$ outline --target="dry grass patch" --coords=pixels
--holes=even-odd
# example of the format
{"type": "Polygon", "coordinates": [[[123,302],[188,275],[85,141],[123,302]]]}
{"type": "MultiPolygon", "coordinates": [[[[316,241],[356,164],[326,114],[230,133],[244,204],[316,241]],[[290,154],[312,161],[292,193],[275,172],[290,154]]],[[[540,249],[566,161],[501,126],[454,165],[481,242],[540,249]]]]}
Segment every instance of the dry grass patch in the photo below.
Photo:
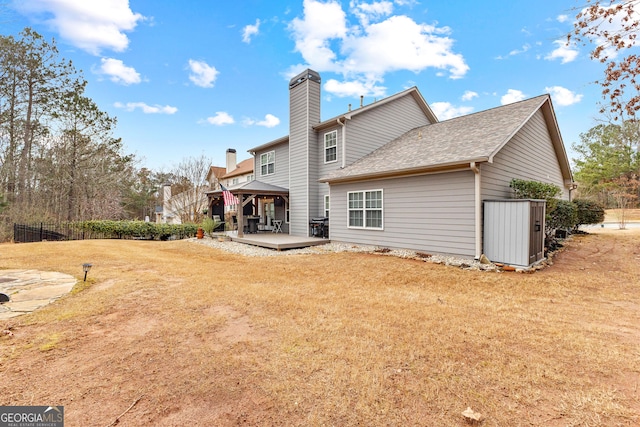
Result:
{"type": "Polygon", "coordinates": [[[4,404],[62,404],[70,425],[107,425],[143,394],[142,398],[120,422],[140,426],[203,425],[466,425],[460,413],[468,407],[485,415],[484,426],[543,425],[635,425],[639,423],[640,339],[639,249],[637,235],[621,233],[578,236],[548,269],[534,274],[475,272],[377,254],[342,253],[261,258],[246,258],[187,242],[96,241],[1,245],[0,269],[27,267],[80,275],[82,262],[92,262],[91,286],[36,313],[12,320],[14,337],[0,338],[0,392],[4,404]],[[47,353],[37,349],[43,336],[60,337],[47,353]]]}

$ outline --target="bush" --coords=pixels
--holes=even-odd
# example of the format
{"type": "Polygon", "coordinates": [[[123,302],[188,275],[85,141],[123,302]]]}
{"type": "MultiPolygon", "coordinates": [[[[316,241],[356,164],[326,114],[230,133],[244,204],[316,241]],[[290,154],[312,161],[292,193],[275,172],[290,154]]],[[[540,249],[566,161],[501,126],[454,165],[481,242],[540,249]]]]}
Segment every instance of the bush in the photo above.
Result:
{"type": "Polygon", "coordinates": [[[216,229],[220,226],[221,222],[221,221],[214,220],[213,218],[209,217],[205,217],[202,223],[202,227],[204,231],[209,237],[213,237],[213,234],[216,229]]]}
{"type": "Polygon", "coordinates": [[[555,230],[562,229],[567,231],[573,229],[576,225],[578,220],[577,209],[576,205],[566,200],[557,200],[555,208],[549,215],[548,220],[548,228],[555,230]]]}
{"type": "Polygon", "coordinates": [[[141,221],[121,221],[99,220],[91,220],[78,223],[79,228],[88,233],[94,237],[109,238],[136,239],[144,239],[155,240],[153,239],[167,240],[172,237],[179,238],[194,237],[197,230],[197,225],[193,224],[159,224],[141,221]]]}
{"type": "Polygon", "coordinates": [[[576,208],[577,214],[577,219],[575,227],[577,229],[580,225],[597,224],[603,222],[604,220],[605,211],[603,206],[597,202],[585,199],[575,199],[573,202],[576,208]]]}
{"type": "Polygon", "coordinates": [[[511,179],[510,186],[514,192],[514,198],[519,199],[542,199],[548,201],[560,195],[561,189],[557,185],[539,182],[537,181],[531,181],[519,179],[511,179]]]}

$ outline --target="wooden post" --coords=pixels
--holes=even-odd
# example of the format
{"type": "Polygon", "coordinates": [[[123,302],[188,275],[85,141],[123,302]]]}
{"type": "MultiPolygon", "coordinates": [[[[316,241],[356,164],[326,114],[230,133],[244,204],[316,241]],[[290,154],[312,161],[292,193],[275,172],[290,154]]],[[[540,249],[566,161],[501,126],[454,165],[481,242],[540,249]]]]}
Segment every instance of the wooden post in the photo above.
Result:
{"type": "Polygon", "coordinates": [[[244,197],[241,193],[237,195],[239,202],[237,206],[237,220],[238,224],[237,237],[241,239],[244,235],[243,230],[243,222],[244,224],[243,215],[243,207],[244,209],[243,202],[244,197]]]}

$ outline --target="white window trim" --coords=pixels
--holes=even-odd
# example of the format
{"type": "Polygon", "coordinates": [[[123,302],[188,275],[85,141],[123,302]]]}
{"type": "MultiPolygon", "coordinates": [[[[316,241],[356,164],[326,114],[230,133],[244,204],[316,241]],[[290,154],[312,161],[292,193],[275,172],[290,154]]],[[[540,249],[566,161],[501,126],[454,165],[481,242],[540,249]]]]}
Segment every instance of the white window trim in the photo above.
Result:
{"type": "Polygon", "coordinates": [[[324,216],[328,218],[329,216],[330,218],[330,197],[329,195],[325,195],[324,198],[324,216]]]}
{"type": "Polygon", "coordinates": [[[347,203],[347,228],[352,229],[384,230],[384,193],[383,189],[369,189],[365,190],[355,191],[350,191],[346,193],[347,203]],[[349,213],[352,209],[349,208],[349,195],[355,193],[363,193],[363,208],[358,210],[363,212],[363,226],[354,226],[350,225],[349,220],[349,213]],[[378,190],[381,194],[381,201],[382,207],[374,209],[369,208],[368,210],[366,207],[366,193],[369,192],[378,192],[378,190]],[[367,226],[367,218],[366,211],[381,211],[382,216],[381,219],[381,227],[371,227],[367,226]]]}
{"type": "Polygon", "coordinates": [[[260,155],[259,164],[260,176],[264,176],[271,175],[275,174],[275,150],[274,150],[267,152],[263,153],[260,155]],[[273,172],[269,173],[268,170],[268,166],[269,164],[273,164],[273,172]],[[262,168],[265,164],[267,167],[267,173],[263,174],[262,172],[262,168]],[[271,162],[268,161],[269,154],[272,154],[273,158],[273,161],[271,162]],[[267,162],[263,164],[262,161],[263,156],[266,156],[267,162]]]}
{"type": "Polygon", "coordinates": [[[333,131],[325,133],[324,136],[323,140],[324,148],[323,152],[324,156],[324,163],[326,164],[330,163],[334,163],[338,161],[338,143],[337,130],[333,130],[333,131]],[[327,149],[329,148],[335,148],[336,158],[332,160],[327,161],[327,149]],[[335,143],[333,146],[327,147],[326,142],[327,144],[327,136],[333,134],[335,143]]]}

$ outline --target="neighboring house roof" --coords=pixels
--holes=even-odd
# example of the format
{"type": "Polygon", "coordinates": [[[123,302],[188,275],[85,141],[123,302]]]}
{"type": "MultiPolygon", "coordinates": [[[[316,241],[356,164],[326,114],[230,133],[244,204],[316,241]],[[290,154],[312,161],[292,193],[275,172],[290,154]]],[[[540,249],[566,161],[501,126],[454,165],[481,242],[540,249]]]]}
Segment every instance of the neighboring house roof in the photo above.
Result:
{"type": "Polygon", "coordinates": [[[214,180],[212,178],[220,179],[226,172],[226,168],[222,167],[215,166],[211,166],[208,173],[206,178],[208,182],[213,183],[214,180]]]}
{"type": "MultiPolygon", "coordinates": [[[[352,110],[319,123],[313,127],[314,130],[319,131],[335,125],[338,120],[344,123],[345,120],[349,120],[360,114],[380,107],[386,104],[394,101],[405,96],[410,96],[415,99],[419,107],[424,113],[431,123],[438,123],[437,118],[422,96],[417,87],[413,87],[383,99],[359,108],[352,110]]],[[[289,141],[289,136],[285,136],[248,150],[252,153],[258,152],[269,148],[289,141]]]]}
{"type": "Polygon", "coordinates": [[[254,169],[254,158],[249,158],[238,163],[236,168],[230,172],[222,175],[220,179],[228,179],[234,177],[243,175],[253,173],[254,169]]]}
{"type": "Polygon", "coordinates": [[[473,162],[492,162],[493,158],[536,112],[541,108],[565,179],[571,179],[571,172],[549,96],[543,95],[534,98],[433,124],[415,128],[346,167],[335,171],[319,180],[323,182],[335,182],[404,175],[449,169],[473,162]]]}

